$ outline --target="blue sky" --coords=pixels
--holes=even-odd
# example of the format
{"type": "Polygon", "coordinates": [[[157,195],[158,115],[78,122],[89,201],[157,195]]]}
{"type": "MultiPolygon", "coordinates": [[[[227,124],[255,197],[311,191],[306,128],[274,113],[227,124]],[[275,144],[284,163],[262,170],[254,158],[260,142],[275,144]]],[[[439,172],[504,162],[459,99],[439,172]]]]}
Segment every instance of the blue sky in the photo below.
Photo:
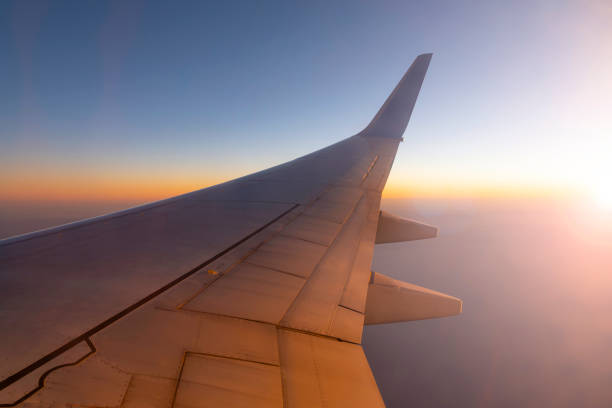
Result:
{"type": "MultiPolygon", "coordinates": [[[[476,186],[494,188],[532,188],[585,187],[585,181],[605,172],[612,128],[610,114],[612,51],[609,45],[611,9],[605,2],[312,2],[297,4],[286,2],[57,2],[1,2],[0,7],[0,47],[3,51],[0,84],[4,97],[0,99],[0,180],[12,194],[35,198],[42,192],[52,197],[67,194],[74,185],[80,198],[99,197],[114,188],[117,195],[128,194],[134,184],[148,184],[147,198],[157,198],[238,176],[299,156],[351,135],[365,126],[418,53],[435,53],[388,186],[406,192],[434,185],[440,192],[456,193],[476,186]]],[[[602,182],[589,182],[598,190],[602,182]]]]}

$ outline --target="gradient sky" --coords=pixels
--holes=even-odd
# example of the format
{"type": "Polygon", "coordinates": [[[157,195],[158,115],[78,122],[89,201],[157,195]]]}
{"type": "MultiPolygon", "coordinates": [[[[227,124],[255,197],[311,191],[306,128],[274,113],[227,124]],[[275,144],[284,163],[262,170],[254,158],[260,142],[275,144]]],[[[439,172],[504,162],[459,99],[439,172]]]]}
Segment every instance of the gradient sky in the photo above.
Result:
{"type": "Polygon", "coordinates": [[[17,2],[0,2],[0,90],[0,185],[5,200],[153,200],[196,189],[292,159],[356,133],[367,124],[417,54],[433,51],[434,57],[386,190],[387,196],[423,195],[540,194],[589,191],[612,195],[606,175],[611,174],[612,88],[612,7],[606,1],[446,2],[310,2],[295,6],[285,2],[99,2],[95,1],[17,2]]]}
{"type": "Polygon", "coordinates": [[[376,246],[373,270],[463,298],[465,312],[457,317],[366,328],[363,344],[388,406],[504,406],[612,407],[611,301],[612,235],[612,96],[612,6],[610,1],[423,1],[305,2],[296,6],[286,2],[110,2],[80,1],[0,1],[0,238],[89,217],[211,185],[298,157],[358,132],[368,123],[417,54],[435,53],[384,194],[383,207],[396,214],[428,222],[441,228],[439,239],[376,246]],[[577,209],[549,205],[551,196],[587,197],[577,209]],[[608,205],[603,213],[594,210],[592,197],[608,205]]]}

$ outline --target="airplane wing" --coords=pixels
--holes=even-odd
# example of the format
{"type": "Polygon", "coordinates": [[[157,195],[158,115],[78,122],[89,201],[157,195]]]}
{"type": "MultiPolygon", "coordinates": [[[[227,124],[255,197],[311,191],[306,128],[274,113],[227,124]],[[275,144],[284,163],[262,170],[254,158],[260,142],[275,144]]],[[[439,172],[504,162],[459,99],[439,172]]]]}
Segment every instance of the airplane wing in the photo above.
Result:
{"type": "Polygon", "coordinates": [[[324,149],[270,169],[209,188],[124,211],[0,241],[0,406],[177,407],[247,406],[252,407],[372,407],[384,405],[360,343],[364,325],[444,316],[461,313],[461,300],[371,272],[374,244],[435,237],[436,228],[379,211],[381,194],[429,64],[431,53],[418,56],[370,124],[361,132],[324,149]]]}

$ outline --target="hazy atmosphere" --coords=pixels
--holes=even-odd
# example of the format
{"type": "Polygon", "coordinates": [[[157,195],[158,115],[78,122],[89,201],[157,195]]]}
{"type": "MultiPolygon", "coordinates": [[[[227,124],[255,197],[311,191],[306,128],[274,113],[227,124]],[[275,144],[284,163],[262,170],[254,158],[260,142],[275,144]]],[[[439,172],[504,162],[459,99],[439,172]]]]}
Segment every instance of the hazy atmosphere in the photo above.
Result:
{"type": "Polygon", "coordinates": [[[581,204],[531,200],[522,202],[470,200],[387,200],[382,207],[395,213],[426,220],[441,228],[440,236],[435,239],[409,243],[380,245],[375,250],[373,269],[397,278],[460,297],[464,302],[463,313],[455,317],[397,324],[365,327],[364,347],[388,407],[418,406],[427,407],[609,407],[612,403],[612,357],[608,351],[612,338],[612,327],[609,316],[612,309],[612,213],[605,215],[581,204]]]}
{"type": "Polygon", "coordinates": [[[612,357],[608,349],[612,341],[612,193],[610,153],[612,149],[612,46],[612,6],[606,1],[464,2],[311,2],[296,6],[286,2],[172,2],[5,1],[0,3],[0,90],[0,239],[107,213],[206,187],[287,161],[353,135],[366,126],[414,58],[425,51],[434,55],[384,194],[382,209],[440,227],[437,239],[376,246],[372,269],[380,273],[462,298],[463,314],[452,318],[366,327],[363,346],[387,406],[452,407],[612,407],[612,357]]]}

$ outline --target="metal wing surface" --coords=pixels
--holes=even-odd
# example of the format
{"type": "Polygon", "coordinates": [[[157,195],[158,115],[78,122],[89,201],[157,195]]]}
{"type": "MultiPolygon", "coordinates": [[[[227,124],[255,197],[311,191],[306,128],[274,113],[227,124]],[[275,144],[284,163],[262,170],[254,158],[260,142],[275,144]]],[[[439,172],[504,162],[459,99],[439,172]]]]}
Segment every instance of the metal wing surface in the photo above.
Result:
{"type": "Polygon", "coordinates": [[[0,406],[177,407],[241,406],[347,407],[384,405],[360,344],[364,320],[373,324],[456,314],[461,308],[460,300],[370,272],[375,242],[391,242],[430,237],[434,228],[379,212],[381,194],[422,83],[432,54],[419,55],[368,127],[356,135],[299,159],[229,182],[137,208],[0,241],[0,406]]]}

